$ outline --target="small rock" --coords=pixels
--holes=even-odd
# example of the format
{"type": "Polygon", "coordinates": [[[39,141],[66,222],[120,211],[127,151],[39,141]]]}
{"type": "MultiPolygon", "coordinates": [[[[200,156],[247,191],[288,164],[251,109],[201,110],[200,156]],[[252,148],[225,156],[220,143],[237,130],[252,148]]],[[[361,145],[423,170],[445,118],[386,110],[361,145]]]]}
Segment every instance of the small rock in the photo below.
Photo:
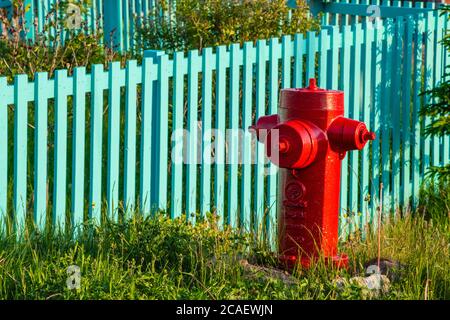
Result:
{"type": "Polygon", "coordinates": [[[362,296],[365,298],[376,298],[381,294],[385,294],[389,292],[390,285],[390,281],[388,277],[384,275],[377,274],[373,274],[368,277],[359,276],[351,278],[348,280],[344,278],[336,278],[333,282],[336,286],[338,290],[343,291],[348,285],[353,285],[357,286],[362,289],[362,296]]]}
{"type": "Polygon", "coordinates": [[[258,278],[266,280],[271,280],[275,279],[280,281],[287,285],[294,285],[298,284],[298,279],[289,274],[287,271],[274,268],[255,265],[249,263],[246,259],[242,259],[239,263],[243,266],[245,272],[248,277],[253,278],[258,278]]]}
{"type": "Polygon", "coordinates": [[[371,276],[365,277],[355,277],[350,279],[350,283],[352,283],[368,289],[371,290],[380,291],[383,293],[387,293],[389,289],[390,283],[390,281],[388,277],[384,275],[376,274],[372,274],[371,276]]]}
{"type": "Polygon", "coordinates": [[[218,263],[223,263],[227,265],[231,265],[236,263],[242,259],[242,255],[238,254],[234,255],[230,255],[225,254],[218,256],[214,256],[210,259],[210,263],[214,265],[218,263]]]}
{"type": "Polygon", "coordinates": [[[345,278],[337,277],[339,278],[334,279],[332,283],[336,286],[338,290],[343,290],[349,284],[347,279],[345,278]]]}
{"type": "Polygon", "coordinates": [[[380,258],[379,267],[378,266],[378,257],[370,260],[364,264],[365,272],[365,277],[369,276],[373,274],[379,273],[388,277],[390,281],[397,281],[400,277],[400,273],[404,266],[404,265],[397,261],[385,258],[380,258]]]}

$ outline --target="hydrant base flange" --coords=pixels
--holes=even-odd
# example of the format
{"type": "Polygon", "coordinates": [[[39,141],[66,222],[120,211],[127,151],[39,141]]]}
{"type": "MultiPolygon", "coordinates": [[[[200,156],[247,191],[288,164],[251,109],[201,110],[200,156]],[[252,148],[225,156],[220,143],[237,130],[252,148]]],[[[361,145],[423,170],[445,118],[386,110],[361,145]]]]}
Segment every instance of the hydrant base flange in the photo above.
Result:
{"type": "MultiPolygon", "coordinates": [[[[319,257],[301,257],[299,262],[298,260],[298,256],[292,255],[283,255],[279,256],[279,260],[282,267],[292,271],[300,261],[300,267],[307,269],[310,268],[312,263],[318,263],[319,257]]],[[[348,269],[348,256],[342,253],[331,257],[325,257],[324,260],[326,266],[332,266],[338,269],[348,269]]]]}

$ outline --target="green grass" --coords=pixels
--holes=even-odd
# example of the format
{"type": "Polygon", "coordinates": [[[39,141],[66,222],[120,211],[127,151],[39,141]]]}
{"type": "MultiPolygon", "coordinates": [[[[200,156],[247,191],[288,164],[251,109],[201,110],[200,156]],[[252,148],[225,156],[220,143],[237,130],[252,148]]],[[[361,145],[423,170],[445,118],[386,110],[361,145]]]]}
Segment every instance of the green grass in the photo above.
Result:
{"type": "MultiPolygon", "coordinates": [[[[239,261],[244,258],[253,264],[274,266],[276,261],[271,253],[261,244],[244,235],[228,230],[220,231],[206,221],[190,227],[181,219],[171,221],[162,215],[154,218],[143,218],[137,215],[125,224],[106,223],[103,227],[89,228],[74,241],[62,235],[30,234],[20,241],[5,236],[0,239],[0,299],[354,299],[367,298],[363,290],[353,285],[340,292],[332,281],[338,276],[348,278],[359,273],[365,261],[378,256],[378,232],[370,230],[365,238],[355,235],[340,246],[342,250],[350,256],[349,271],[328,269],[320,261],[310,270],[298,270],[293,274],[299,281],[295,284],[287,284],[275,277],[262,276],[262,273],[249,273],[239,261]],[[77,290],[67,289],[67,268],[76,264],[81,270],[81,287],[77,290]]],[[[450,299],[450,226],[448,216],[449,192],[444,193],[445,197],[430,196],[440,191],[436,189],[425,194],[418,210],[415,214],[392,221],[384,221],[381,230],[381,256],[398,260],[405,265],[398,280],[392,283],[389,293],[378,298],[385,299],[450,299]],[[438,212],[437,206],[441,206],[441,217],[430,217],[425,213],[438,212]]]]}

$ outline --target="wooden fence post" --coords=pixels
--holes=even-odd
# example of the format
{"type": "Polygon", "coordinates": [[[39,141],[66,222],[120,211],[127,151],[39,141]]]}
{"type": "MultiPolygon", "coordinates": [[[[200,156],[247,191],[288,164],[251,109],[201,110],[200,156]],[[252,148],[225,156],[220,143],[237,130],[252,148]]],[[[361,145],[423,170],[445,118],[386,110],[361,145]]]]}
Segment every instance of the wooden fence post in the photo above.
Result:
{"type": "MultiPolygon", "coordinates": [[[[152,85],[152,106],[151,110],[152,126],[151,140],[152,150],[156,151],[151,153],[151,161],[152,165],[151,170],[150,195],[149,199],[150,203],[150,210],[155,209],[155,203],[158,210],[159,209],[165,209],[165,191],[164,186],[167,182],[167,170],[160,167],[164,164],[163,156],[168,150],[161,150],[168,147],[160,140],[164,138],[163,131],[164,131],[162,127],[167,125],[167,121],[162,121],[161,119],[165,118],[165,110],[161,110],[160,106],[161,102],[161,98],[165,98],[167,97],[162,97],[160,93],[164,88],[161,88],[161,78],[158,74],[158,80],[154,81],[152,85]]],[[[158,62],[158,73],[160,68],[158,59],[165,55],[164,51],[158,50],[146,50],[144,53],[144,58],[152,58],[154,63],[158,62]]]]}
{"type": "Polygon", "coordinates": [[[122,9],[122,0],[109,0],[103,2],[103,9],[104,39],[106,45],[121,51],[123,50],[123,32],[122,9]]]}
{"type": "Polygon", "coordinates": [[[21,36],[24,37],[29,40],[34,41],[35,37],[34,18],[35,18],[34,7],[34,0],[24,0],[25,18],[25,25],[27,32],[21,36]]]}

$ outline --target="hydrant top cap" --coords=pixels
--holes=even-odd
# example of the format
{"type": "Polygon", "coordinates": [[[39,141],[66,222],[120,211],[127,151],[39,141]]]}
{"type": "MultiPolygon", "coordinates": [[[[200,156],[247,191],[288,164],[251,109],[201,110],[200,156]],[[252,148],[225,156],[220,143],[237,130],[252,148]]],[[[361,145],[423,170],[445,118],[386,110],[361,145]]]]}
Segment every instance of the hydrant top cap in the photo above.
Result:
{"type": "Polygon", "coordinates": [[[309,81],[309,85],[308,89],[311,90],[323,90],[317,87],[316,79],[314,78],[310,78],[309,81]]]}
{"type": "Polygon", "coordinates": [[[283,91],[292,91],[306,93],[317,93],[324,94],[322,93],[329,94],[341,94],[344,92],[337,90],[329,90],[317,87],[317,82],[315,78],[310,78],[309,81],[309,86],[304,88],[283,89],[283,91]]]}
{"type": "Polygon", "coordinates": [[[344,92],[337,90],[328,90],[317,87],[316,79],[312,78],[309,81],[309,86],[305,88],[287,88],[281,90],[280,99],[280,109],[301,110],[309,113],[312,110],[318,110],[326,112],[330,111],[337,112],[343,111],[344,105],[344,92]]]}

